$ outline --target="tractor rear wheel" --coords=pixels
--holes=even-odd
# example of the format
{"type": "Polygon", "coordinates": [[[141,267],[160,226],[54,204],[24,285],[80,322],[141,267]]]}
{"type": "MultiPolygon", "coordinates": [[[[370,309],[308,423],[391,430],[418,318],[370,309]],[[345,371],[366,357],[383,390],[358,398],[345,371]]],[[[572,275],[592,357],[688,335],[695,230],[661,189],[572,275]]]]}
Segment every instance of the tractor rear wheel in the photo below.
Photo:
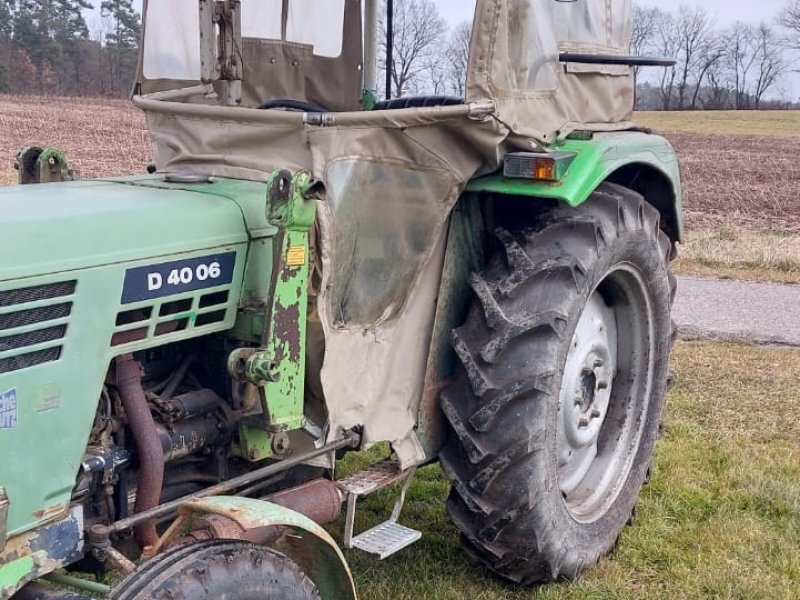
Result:
{"type": "Polygon", "coordinates": [[[630,520],[650,466],[666,392],[673,327],[670,315],[675,281],[667,268],[673,244],[660,229],[660,214],[637,193],[613,184],[602,184],[585,205],[575,209],[563,206],[548,211],[529,230],[496,232],[502,248],[470,282],[477,298],[463,327],[453,331],[453,344],[461,363],[455,381],[442,395],[441,405],[452,430],[440,459],[453,485],[446,506],[468,550],[495,573],[520,584],[575,578],[613,549],[625,524],[630,520]]]}
{"type": "Polygon", "coordinates": [[[114,600],[215,600],[222,597],[231,600],[319,600],[320,596],[315,586],[296,564],[283,555],[268,548],[241,541],[210,540],[181,547],[157,557],[132,573],[115,586],[108,598],[114,600]]]}

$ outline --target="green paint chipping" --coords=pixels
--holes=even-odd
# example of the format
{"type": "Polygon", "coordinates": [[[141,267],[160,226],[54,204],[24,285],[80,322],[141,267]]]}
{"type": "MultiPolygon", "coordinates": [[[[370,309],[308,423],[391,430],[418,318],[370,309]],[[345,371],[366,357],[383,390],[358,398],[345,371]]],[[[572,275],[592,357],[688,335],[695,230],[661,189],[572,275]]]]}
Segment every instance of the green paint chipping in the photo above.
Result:
{"type": "Polygon", "coordinates": [[[268,181],[268,221],[278,229],[275,246],[277,258],[272,277],[272,283],[262,339],[262,349],[248,358],[245,374],[246,379],[259,387],[265,419],[263,429],[250,423],[242,426],[241,433],[243,455],[251,460],[261,460],[271,457],[275,451],[273,441],[276,434],[300,429],[305,426],[304,406],[306,324],[308,305],[307,291],[309,275],[309,232],[315,220],[317,201],[322,188],[307,172],[301,171],[292,176],[288,171],[281,170],[273,172],[268,181]]]}
{"type": "Polygon", "coordinates": [[[27,556],[17,560],[9,562],[0,566],[0,597],[5,598],[18,589],[21,583],[24,583],[34,575],[35,567],[33,557],[27,556]]]}

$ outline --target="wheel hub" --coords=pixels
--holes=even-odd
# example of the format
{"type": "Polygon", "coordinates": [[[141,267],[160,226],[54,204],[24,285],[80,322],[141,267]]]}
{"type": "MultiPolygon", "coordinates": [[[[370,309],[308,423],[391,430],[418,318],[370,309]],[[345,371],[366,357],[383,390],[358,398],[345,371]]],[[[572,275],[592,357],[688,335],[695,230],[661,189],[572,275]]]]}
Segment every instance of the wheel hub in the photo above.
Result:
{"type": "Polygon", "coordinates": [[[566,496],[575,490],[583,480],[597,455],[598,439],[608,412],[612,384],[616,368],[617,344],[617,329],[614,311],[606,305],[599,293],[595,293],[590,299],[578,322],[566,361],[563,382],[560,395],[558,448],[561,492],[566,496]]]}
{"type": "Polygon", "coordinates": [[[590,298],[578,320],[565,361],[558,402],[557,429],[557,471],[560,491],[571,517],[581,523],[591,523],[601,518],[623,490],[636,457],[648,412],[648,400],[651,393],[655,337],[653,309],[642,274],[633,265],[621,264],[611,271],[590,298]]]}

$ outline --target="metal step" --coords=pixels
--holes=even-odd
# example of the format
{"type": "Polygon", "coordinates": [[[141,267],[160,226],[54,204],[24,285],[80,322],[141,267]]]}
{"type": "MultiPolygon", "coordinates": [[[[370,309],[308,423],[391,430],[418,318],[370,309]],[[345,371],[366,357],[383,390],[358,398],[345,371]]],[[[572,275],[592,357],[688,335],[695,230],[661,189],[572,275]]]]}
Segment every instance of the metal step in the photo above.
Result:
{"type": "Polygon", "coordinates": [[[386,460],[370,466],[350,476],[336,482],[337,487],[342,490],[345,494],[353,494],[357,496],[364,496],[385,488],[401,481],[406,477],[407,473],[400,470],[399,464],[394,461],[386,460]]]}
{"type": "Polygon", "coordinates": [[[397,462],[386,460],[370,466],[357,473],[336,482],[346,500],[346,513],[343,544],[346,549],[356,548],[380,556],[381,560],[404,548],[420,539],[421,533],[398,524],[398,520],[405,502],[405,498],[415,473],[415,468],[403,471],[397,462]],[[399,495],[389,520],[354,537],[354,527],[356,507],[359,498],[396,484],[400,485],[399,495]]]}
{"type": "Polygon", "coordinates": [[[358,535],[352,539],[352,546],[368,553],[378,555],[379,559],[383,560],[416,542],[422,537],[422,533],[389,520],[358,535]]]}

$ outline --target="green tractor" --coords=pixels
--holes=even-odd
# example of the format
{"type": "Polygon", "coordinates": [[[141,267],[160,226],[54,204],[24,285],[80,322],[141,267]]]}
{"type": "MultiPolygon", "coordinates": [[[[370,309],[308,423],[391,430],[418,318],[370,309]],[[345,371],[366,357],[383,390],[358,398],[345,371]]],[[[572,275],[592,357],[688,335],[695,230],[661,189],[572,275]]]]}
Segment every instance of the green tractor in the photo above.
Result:
{"type": "Polygon", "coordinates": [[[0,598],[65,600],[100,594],[112,600],[259,598],[343,600],[356,597],[353,581],[330,524],[342,523],[341,545],[385,558],[415,542],[423,534],[401,524],[402,507],[417,468],[438,461],[453,485],[446,507],[469,553],[498,576],[524,585],[578,577],[614,548],[649,474],[667,388],[675,282],[668,267],[683,228],[677,158],[668,142],[632,124],[633,66],[661,61],[629,56],[630,0],[476,0],[466,98],[431,96],[377,100],[378,0],[146,0],[140,68],[133,103],[145,112],[154,147],[154,165],[147,175],[77,182],[60,152],[28,150],[19,157],[22,180],[43,183],[0,190],[2,249],[0,265],[0,598]],[[397,503],[386,521],[364,532],[353,530],[359,498],[393,485],[397,503]],[[335,477],[339,458],[378,444],[391,448],[391,457],[350,476],[335,477]],[[115,571],[111,586],[72,573],[100,574],[115,571]]]}

